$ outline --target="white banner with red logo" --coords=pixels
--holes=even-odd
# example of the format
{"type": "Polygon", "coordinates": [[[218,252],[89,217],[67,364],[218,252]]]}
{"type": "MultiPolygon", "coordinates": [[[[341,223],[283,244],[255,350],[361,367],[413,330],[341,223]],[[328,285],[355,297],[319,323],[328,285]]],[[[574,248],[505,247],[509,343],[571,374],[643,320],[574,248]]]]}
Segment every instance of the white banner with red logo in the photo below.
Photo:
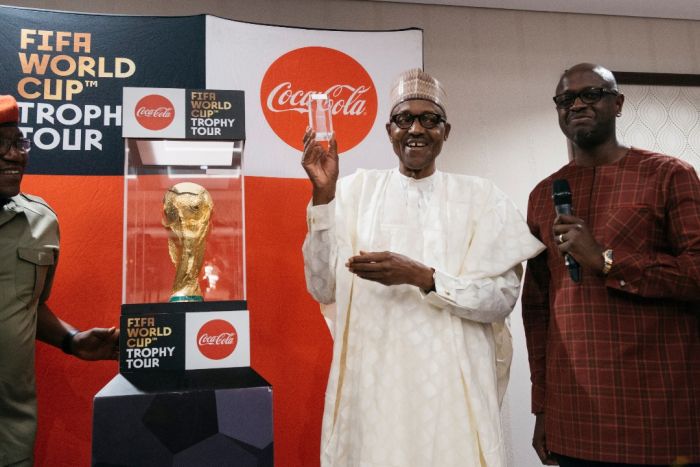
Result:
{"type": "Polygon", "coordinates": [[[126,137],[157,138],[169,139],[168,138],[180,139],[185,137],[185,118],[175,119],[175,115],[185,115],[185,89],[177,89],[160,88],[156,90],[152,88],[124,88],[122,109],[127,109],[122,118],[122,134],[126,137]]]}
{"type": "Polygon", "coordinates": [[[222,311],[186,313],[185,348],[185,370],[217,368],[245,367],[250,366],[250,349],[249,316],[247,309],[238,311],[222,311]]]}
{"type": "Polygon", "coordinates": [[[422,31],[416,29],[382,32],[314,30],[268,26],[234,22],[215,17],[206,16],[206,86],[211,89],[235,89],[245,91],[247,141],[244,154],[244,173],[248,176],[306,178],[300,164],[303,134],[308,124],[307,102],[311,93],[327,93],[333,104],[333,125],[341,157],[341,175],[352,173],[358,168],[384,168],[396,166],[396,160],[384,128],[389,116],[389,88],[396,75],[410,68],[422,67],[422,31]]]}

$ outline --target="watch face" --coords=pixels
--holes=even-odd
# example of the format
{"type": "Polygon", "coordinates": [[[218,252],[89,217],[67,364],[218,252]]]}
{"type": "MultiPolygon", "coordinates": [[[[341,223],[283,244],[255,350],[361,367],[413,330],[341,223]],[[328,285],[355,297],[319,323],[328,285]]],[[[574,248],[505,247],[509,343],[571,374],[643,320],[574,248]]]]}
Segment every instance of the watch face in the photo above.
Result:
{"type": "Polygon", "coordinates": [[[613,262],[613,250],[609,249],[603,252],[604,263],[603,270],[602,269],[603,274],[607,274],[610,270],[612,266],[613,262]]]}

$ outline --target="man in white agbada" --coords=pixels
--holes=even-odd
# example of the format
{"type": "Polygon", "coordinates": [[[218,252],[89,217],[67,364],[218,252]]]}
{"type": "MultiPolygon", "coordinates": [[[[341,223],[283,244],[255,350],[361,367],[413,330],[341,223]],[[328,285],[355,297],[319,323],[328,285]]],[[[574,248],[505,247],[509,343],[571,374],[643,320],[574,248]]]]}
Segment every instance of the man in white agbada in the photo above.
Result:
{"type": "Polygon", "coordinates": [[[333,358],[326,392],[320,464],[325,467],[505,467],[505,452],[499,412],[512,354],[510,336],[504,321],[518,298],[523,262],[544,248],[530,233],[523,219],[511,201],[488,180],[436,171],[435,160],[450,132],[445,110],[445,93],[437,80],[418,69],[402,73],[391,92],[392,106],[387,132],[400,164],[397,170],[361,170],[338,181],[337,145],[333,138],[327,150],[307,130],[302,164],[313,184],[312,202],[307,211],[309,231],[303,247],[308,290],[321,304],[334,336],[333,358]]]}

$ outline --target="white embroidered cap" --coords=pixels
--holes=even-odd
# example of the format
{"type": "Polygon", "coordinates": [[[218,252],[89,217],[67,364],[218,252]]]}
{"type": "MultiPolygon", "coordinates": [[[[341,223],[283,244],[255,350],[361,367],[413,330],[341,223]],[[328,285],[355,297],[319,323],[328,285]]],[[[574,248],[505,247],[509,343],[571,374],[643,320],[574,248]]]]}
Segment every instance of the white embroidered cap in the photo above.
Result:
{"type": "Polygon", "coordinates": [[[439,81],[427,73],[418,68],[415,68],[404,72],[398,77],[392,86],[390,95],[392,111],[396,105],[407,100],[420,99],[431,101],[440,107],[446,115],[446,94],[442,86],[439,81]]]}

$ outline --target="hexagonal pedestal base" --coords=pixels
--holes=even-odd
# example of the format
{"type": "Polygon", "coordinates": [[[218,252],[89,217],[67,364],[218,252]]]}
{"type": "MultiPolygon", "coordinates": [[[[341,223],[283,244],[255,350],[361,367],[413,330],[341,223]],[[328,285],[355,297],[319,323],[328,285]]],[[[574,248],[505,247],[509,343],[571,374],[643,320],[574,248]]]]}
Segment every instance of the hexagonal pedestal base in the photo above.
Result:
{"type": "Polygon", "coordinates": [[[165,375],[146,381],[130,381],[118,374],[96,395],[94,400],[92,466],[208,466],[273,467],[272,387],[251,368],[205,371],[198,374],[165,375]]]}

